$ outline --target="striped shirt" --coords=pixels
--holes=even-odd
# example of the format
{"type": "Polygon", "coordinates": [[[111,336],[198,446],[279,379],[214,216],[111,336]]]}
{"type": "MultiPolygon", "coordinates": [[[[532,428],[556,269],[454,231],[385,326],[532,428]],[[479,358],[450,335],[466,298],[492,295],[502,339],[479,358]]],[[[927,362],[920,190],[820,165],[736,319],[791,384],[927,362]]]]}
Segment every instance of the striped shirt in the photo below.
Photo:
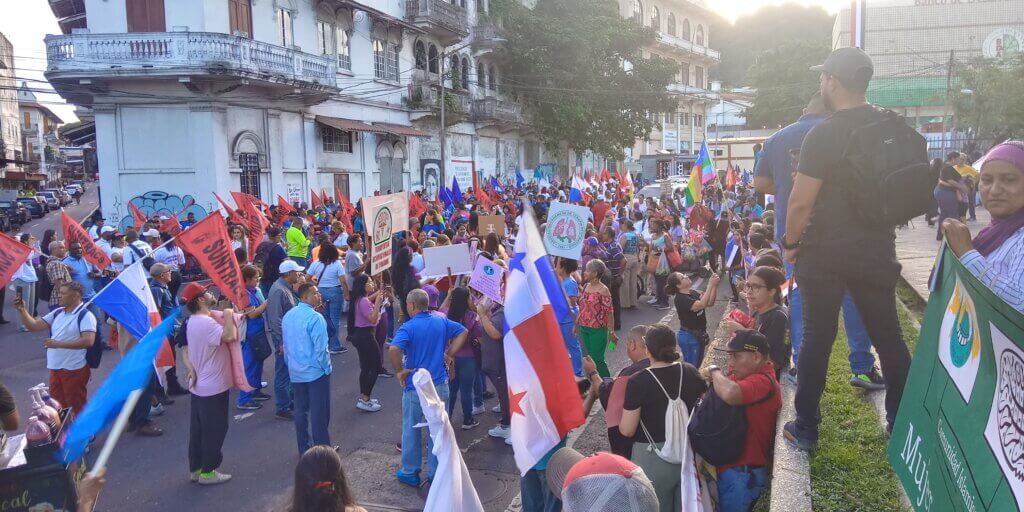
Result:
{"type": "Polygon", "coordinates": [[[999,247],[986,257],[975,250],[968,251],[960,257],[961,261],[969,271],[997,295],[1018,311],[1024,312],[1024,228],[1021,228],[1011,236],[999,247]]]}

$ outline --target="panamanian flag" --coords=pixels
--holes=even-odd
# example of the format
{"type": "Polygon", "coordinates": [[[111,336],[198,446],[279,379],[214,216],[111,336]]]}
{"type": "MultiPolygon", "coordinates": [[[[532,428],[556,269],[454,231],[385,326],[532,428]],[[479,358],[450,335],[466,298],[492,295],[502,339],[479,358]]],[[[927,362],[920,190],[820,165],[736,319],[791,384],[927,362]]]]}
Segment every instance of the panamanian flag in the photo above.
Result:
{"type": "MultiPolygon", "coordinates": [[[[161,318],[142,264],[143,260],[139,260],[123,271],[109,284],[94,296],[93,303],[121,324],[131,335],[140,341],[153,328],[161,323],[161,318]]],[[[174,366],[174,357],[166,340],[157,353],[154,364],[162,384],[166,370],[174,366]]]]}
{"type": "Polygon", "coordinates": [[[531,469],[572,430],[584,423],[581,400],[557,319],[569,314],[568,304],[552,268],[531,209],[524,203],[527,210],[521,218],[520,230],[521,236],[517,237],[507,282],[505,312],[507,331],[504,337],[504,352],[506,364],[511,418],[511,439],[517,465],[522,475],[531,469]]]}

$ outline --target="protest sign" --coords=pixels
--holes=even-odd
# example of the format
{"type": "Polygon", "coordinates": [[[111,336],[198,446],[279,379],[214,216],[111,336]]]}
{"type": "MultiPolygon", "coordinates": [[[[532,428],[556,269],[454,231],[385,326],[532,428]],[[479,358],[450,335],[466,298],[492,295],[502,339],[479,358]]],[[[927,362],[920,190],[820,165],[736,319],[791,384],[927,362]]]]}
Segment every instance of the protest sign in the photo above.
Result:
{"type": "Polygon", "coordinates": [[[544,244],[549,254],[576,260],[580,260],[588,221],[591,215],[590,210],[585,207],[572,205],[555,201],[551,206],[548,215],[548,220],[544,235],[544,244]]]}
{"type": "Polygon", "coordinates": [[[362,198],[363,216],[371,239],[369,244],[371,265],[370,274],[374,276],[391,267],[392,253],[392,235],[409,229],[407,192],[393,194],[362,198]]]}
{"type": "Polygon", "coordinates": [[[478,291],[487,297],[501,304],[505,304],[502,295],[502,283],[504,275],[504,269],[493,262],[485,258],[478,258],[474,267],[469,284],[469,287],[478,291]]]}
{"type": "Polygon", "coordinates": [[[13,275],[26,261],[32,251],[30,247],[1,232],[0,233],[0,287],[5,286],[9,283],[13,275]]]}
{"type": "Polygon", "coordinates": [[[478,217],[478,228],[477,232],[482,238],[491,233],[496,233],[499,237],[503,237],[505,234],[505,217],[502,215],[486,215],[478,217]]]}
{"type": "Polygon", "coordinates": [[[209,215],[204,219],[178,235],[177,240],[181,248],[197,259],[200,265],[223,295],[227,297],[239,308],[244,308],[250,305],[238,262],[234,255],[223,219],[218,215],[209,215]]]}
{"type": "Polygon", "coordinates": [[[87,261],[95,266],[100,270],[108,268],[112,262],[105,252],[96,244],[86,230],[76,221],[65,212],[61,211],[61,219],[64,237],[67,248],[77,241],[82,248],[83,256],[87,261]]]}
{"type": "Polygon", "coordinates": [[[1022,400],[1024,389],[1024,315],[1012,308],[974,277],[948,249],[944,249],[935,289],[931,294],[917,345],[888,448],[888,458],[915,510],[1019,510],[1024,507],[1024,406],[1022,400]]]}
{"type": "Polygon", "coordinates": [[[421,276],[425,278],[447,276],[449,267],[453,275],[470,274],[473,270],[468,243],[457,244],[427,248],[423,249],[424,264],[425,266],[421,276]]]}

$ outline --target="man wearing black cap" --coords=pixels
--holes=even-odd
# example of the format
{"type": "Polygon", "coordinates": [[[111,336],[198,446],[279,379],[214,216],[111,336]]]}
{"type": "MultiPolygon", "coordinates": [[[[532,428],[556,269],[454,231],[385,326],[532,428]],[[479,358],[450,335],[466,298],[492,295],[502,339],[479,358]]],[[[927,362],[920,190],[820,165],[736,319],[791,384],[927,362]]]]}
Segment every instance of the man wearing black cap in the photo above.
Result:
{"type": "Polygon", "coordinates": [[[895,417],[909,368],[910,358],[898,321],[895,302],[895,286],[901,269],[895,257],[894,228],[867,223],[857,212],[858,203],[849,189],[855,171],[843,155],[855,129],[883,120],[886,115],[866,102],[866,92],[874,70],[871,59],[859,48],[840,48],[831,53],[824,64],[810,68],[820,72],[820,93],[825,106],[832,114],[808,133],[801,148],[800,158],[788,208],[785,234],[781,241],[787,260],[795,264],[795,276],[804,299],[804,337],[799,356],[797,392],[795,398],[796,420],[785,425],[785,437],[800,449],[812,450],[818,441],[819,405],[824,386],[828,361],[838,328],[838,315],[844,294],[849,290],[879,357],[886,384],[887,421],[891,424],[895,417]]]}
{"type": "Polygon", "coordinates": [[[742,455],[733,463],[717,467],[719,504],[722,511],[750,510],[767,484],[767,464],[774,437],[776,421],[782,402],[774,366],[770,359],[767,338],[757,331],[737,331],[724,350],[728,353],[728,375],[713,364],[704,370],[715,392],[727,405],[744,406],[748,425],[742,455]]]}

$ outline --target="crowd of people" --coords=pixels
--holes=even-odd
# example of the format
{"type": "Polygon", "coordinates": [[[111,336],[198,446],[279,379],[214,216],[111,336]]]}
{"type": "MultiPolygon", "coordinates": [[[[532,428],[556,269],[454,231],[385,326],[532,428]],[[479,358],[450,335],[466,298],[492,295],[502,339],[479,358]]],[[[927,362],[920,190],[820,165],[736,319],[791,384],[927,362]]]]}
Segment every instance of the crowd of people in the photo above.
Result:
{"type": "MultiPolygon", "coordinates": [[[[682,190],[646,198],[618,175],[588,182],[581,203],[591,209],[579,260],[559,256],[551,262],[571,310],[558,323],[587,414],[598,403],[606,413],[610,451],[587,458],[560,443],[521,480],[523,510],[680,510],[689,485],[682,439],[696,431],[715,442],[693,443],[693,452],[716,473],[718,510],[750,511],[768,483],[777,415],[782,405],[780,377],[796,382],[796,420],[785,424],[784,436],[799,449],[815,448],[827,365],[842,311],[850,347],[851,385],[870,390],[885,389],[889,428],[895,417],[911,360],[896,316],[895,289],[898,273],[893,230],[862,223],[842,188],[841,144],[850,131],[879,115],[863,98],[873,67],[862,51],[836,50],[821,68],[821,91],[809,102],[804,117],[767,140],[752,175],[731,169],[701,182],[699,200],[682,190]],[[720,280],[727,280],[734,305],[724,319],[727,368],[709,364],[709,309],[717,303],[720,280]],[[622,311],[647,306],[676,313],[680,326],[623,324],[622,311]],[[623,345],[630,364],[613,376],[605,355],[623,345]],[[617,500],[597,496],[603,488],[630,498],[627,508],[608,508],[617,500]],[[737,413],[745,415],[745,427],[730,423],[737,413]]],[[[360,392],[354,408],[369,415],[390,406],[402,409],[401,463],[394,478],[413,487],[432,481],[438,464],[429,437],[423,446],[423,411],[409,375],[421,368],[428,371],[453,423],[468,431],[482,425],[486,399],[498,397],[488,435],[511,443],[511,409],[503,346],[504,305],[469,288],[466,276],[423,277],[425,248],[464,243],[478,247],[477,256],[509,269],[522,215],[535,214],[542,230],[552,203],[570,201],[575,184],[544,181],[439,198],[411,192],[409,226],[393,238],[390,270],[370,275],[366,225],[358,202],[322,200],[312,209],[303,204],[267,208],[269,226],[256,243],[234,212],[225,220],[250,306],[237,311],[198,282],[183,283],[183,270],[191,263],[159,216],[122,232],[97,217],[88,231],[113,263],[102,270],[85,261],[78,242],[67,247],[48,230],[41,244],[26,234],[20,240],[36,250],[11,281],[21,330],[54,332],[45,342],[52,395],[77,411],[86,404],[94,346],[130,350],[134,339],[88,300],[109,281],[137,261],[145,268],[162,317],[182,303],[188,313],[171,340],[179,364],[162,387],[155,373],[127,428],[141,437],[163,434],[154,419],[179,396],[191,395],[188,460],[191,481],[212,486],[232,479],[221,470],[230,409],[253,412],[272,402],[275,417],[293,422],[299,459],[290,510],[358,511],[330,430],[332,379],[355,378],[360,392]],[[247,385],[231,403],[230,344],[240,343],[247,385]],[[403,390],[401,404],[385,404],[373,394],[380,378],[394,378],[403,390]],[[333,356],[354,349],[359,359],[358,376],[335,377],[333,356]],[[504,216],[505,232],[482,232],[478,221],[487,214],[504,216]],[[264,393],[264,363],[273,356],[273,381],[264,393]],[[39,300],[50,304],[49,313],[38,309],[39,300]]],[[[972,272],[1016,308],[1024,312],[1024,143],[1008,142],[992,149],[975,177],[957,157],[939,165],[936,191],[940,233],[972,272]],[[994,222],[974,238],[960,219],[973,210],[972,187],[976,187],[994,222]]],[[[0,408],[6,429],[19,421],[0,408]]],[[[197,220],[190,214],[180,227],[187,230],[197,220]]]]}

